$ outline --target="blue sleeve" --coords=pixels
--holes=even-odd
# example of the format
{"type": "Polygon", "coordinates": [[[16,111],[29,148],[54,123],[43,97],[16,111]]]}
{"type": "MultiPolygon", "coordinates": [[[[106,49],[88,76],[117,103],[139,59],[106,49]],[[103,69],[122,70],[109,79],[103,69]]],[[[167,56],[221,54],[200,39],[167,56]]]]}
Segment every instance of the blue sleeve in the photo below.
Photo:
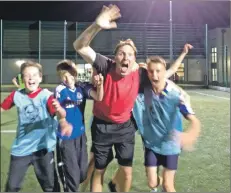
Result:
{"type": "Polygon", "coordinates": [[[182,93],[179,97],[179,101],[180,101],[179,105],[178,105],[181,113],[184,117],[188,117],[186,116],[190,114],[195,114],[192,109],[190,105],[191,104],[187,104],[185,99],[182,93]]]}
{"type": "Polygon", "coordinates": [[[55,92],[55,97],[60,103],[61,105],[64,100],[65,100],[66,96],[65,88],[61,87],[63,86],[59,86],[58,87],[57,86],[55,90],[54,94],[55,92]]]}
{"type": "Polygon", "coordinates": [[[85,97],[85,98],[89,99],[93,99],[92,98],[90,94],[90,92],[93,88],[94,90],[94,86],[91,84],[87,82],[82,82],[80,83],[79,84],[79,85],[82,89],[83,93],[85,97]]]}

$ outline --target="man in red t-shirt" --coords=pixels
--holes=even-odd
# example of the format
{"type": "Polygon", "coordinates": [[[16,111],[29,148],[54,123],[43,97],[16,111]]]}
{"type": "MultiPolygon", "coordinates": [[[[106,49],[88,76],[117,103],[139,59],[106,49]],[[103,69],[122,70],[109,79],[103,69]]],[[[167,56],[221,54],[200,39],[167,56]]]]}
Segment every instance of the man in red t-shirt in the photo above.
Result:
{"type": "Polygon", "coordinates": [[[138,66],[135,61],[136,59],[136,49],[132,41],[122,42],[121,45],[118,45],[115,51],[115,61],[112,60],[95,52],[89,45],[90,41],[87,38],[86,34],[90,34],[92,39],[101,28],[111,28],[116,27],[117,24],[108,22],[108,16],[113,17],[112,20],[116,19],[120,16],[119,9],[115,6],[112,7],[106,8],[101,13],[97,19],[98,24],[95,23],[83,32],[78,39],[74,42],[74,46],[77,52],[89,63],[93,64],[93,68],[95,68],[97,72],[102,74],[105,78],[104,85],[104,97],[102,101],[94,103],[93,112],[94,116],[92,124],[92,140],[93,144],[92,149],[95,159],[95,170],[93,178],[92,187],[92,192],[98,192],[102,191],[102,182],[101,180],[105,169],[111,160],[110,157],[113,144],[116,152],[116,157],[120,166],[120,170],[124,175],[124,179],[120,179],[125,183],[120,184],[121,191],[129,191],[131,185],[132,175],[132,163],[134,151],[135,133],[136,130],[133,121],[130,119],[133,106],[138,93],[139,83],[139,71],[133,69],[136,63],[137,70],[138,66]],[[112,13],[108,15],[107,9],[112,13]],[[106,20],[104,22],[104,16],[106,16],[106,20]]]}
{"type": "MultiPolygon", "coordinates": [[[[112,60],[96,52],[89,46],[92,40],[101,29],[107,29],[116,28],[117,26],[114,21],[121,16],[119,8],[113,4],[108,7],[104,7],[94,23],[83,32],[74,43],[74,48],[83,58],[86,62],[92,64],[97,73],[101,73],[104,77],[104,97],[102,101],[98,102],[94,102],[93,113],[94,116],[91,128],[92,136],[92,150],[95,160],[95,169],[92,184],[92,192],[102,192],[103,177],[105,169],[112,159],[112,147],[114,146],[116,157],[120,166],[115,179],[117,180],[115,189],[115,183],[110,182],[109,187],[111,191],[129,192],[132,179],[132,164],[134,152],[135,134],[136,130],[135,123],[131,117],[131,112],[138,93],[139,87],[142,82],[142,74],[146,73],[144,69],[140,69],[136,61],[136,56],[137,50],[132,40],[121,41],[115,48],[115,58],[112,60]]],[[[179,65],[175,65],[170,74],[174,73],[179,65]]]]}

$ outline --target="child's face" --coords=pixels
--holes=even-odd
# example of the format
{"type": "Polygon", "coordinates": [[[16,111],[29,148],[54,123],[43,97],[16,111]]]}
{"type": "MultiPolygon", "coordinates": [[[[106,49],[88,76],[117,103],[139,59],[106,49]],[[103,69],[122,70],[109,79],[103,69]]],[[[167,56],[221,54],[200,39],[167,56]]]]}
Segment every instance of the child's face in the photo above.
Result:
{"type": "Polygon", "coordinates": [[[37,67],[29,66],[31,67],[26,67],[23,72],[23,81],[25,85],[25,87],[28,92],[32,92],[36,91],[39,87],[40,82],[41,84],[42,78],[38,68],[37,67]]]}
{"type": "Polygon", "coordinates": [[[147,67],[148,77],[151,82],[152,86],[153,86],[157,88],[163,84],[161,84],[165,79],[165,77],[166,69],[164,65],[160,63],[156,63],[150,62],[147,67]]]}
{"type": "Polygon", "coordinates": [[[65,74],[64,72],[60,78],[63,83],[70,88],[73,89],[75,88],[75,77],[70,74],[69,72],[65,72],[65,74]]]}

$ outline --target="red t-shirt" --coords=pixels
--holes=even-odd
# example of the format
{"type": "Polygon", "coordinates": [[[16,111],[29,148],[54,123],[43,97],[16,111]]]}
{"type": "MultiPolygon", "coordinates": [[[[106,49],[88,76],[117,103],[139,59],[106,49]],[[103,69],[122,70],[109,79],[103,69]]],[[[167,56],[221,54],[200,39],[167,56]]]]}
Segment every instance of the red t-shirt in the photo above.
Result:
{"type": "Polygon", "coordinates": [[[93,113],[97,118],[102,119],[106,121],[117,123],[123,123],[129,120],[131,116],[131,112],[135,101],[138,94],[139,84],[139,71],[137,70],[122,78],[117,75],[115,71],[115,62],[108,58],[97,53],[95,63],[94,61],[93,67],[98,71],[96,72],[101,73],[104,77],[104,97],[102,101],[94,101],[93,113]]]}
{"type": "MultiPolygon", "coordinates": [[[[11,109],[14,105],[14,100],[13,102],[14,96],[14,95],[16,91],[14,91],[10,93],[11,94],[7,96],[1,104],[1,108],[5,110],[7,110],[11,109]]],[[[47,103],[47,107],[48,111],[52,117],[53,116],[55,115],[55,110],[52,104],[52,100],[54,99],[54,96],[52,95],[48,98],[47,103]]],[[[39,88],[36,92],[32,93],[30,93],[29,92],[28,97],[33,98],[35,98],[42,90],[42,88],[39,88]]]]}

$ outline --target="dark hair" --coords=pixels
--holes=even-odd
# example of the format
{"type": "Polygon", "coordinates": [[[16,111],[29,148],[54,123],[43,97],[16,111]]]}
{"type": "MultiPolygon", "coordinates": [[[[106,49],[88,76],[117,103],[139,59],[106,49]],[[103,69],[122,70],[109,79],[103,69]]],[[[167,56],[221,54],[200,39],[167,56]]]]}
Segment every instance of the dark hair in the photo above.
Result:
{"type": "Polygon", "coordinates": [[[69,72],[72,76],[77,77],[77,70],[74,63],[70,60],[64,60],[60,61],[57,65],[56,70],[59,76],[63,71],[65,71],[69,72]]]}

